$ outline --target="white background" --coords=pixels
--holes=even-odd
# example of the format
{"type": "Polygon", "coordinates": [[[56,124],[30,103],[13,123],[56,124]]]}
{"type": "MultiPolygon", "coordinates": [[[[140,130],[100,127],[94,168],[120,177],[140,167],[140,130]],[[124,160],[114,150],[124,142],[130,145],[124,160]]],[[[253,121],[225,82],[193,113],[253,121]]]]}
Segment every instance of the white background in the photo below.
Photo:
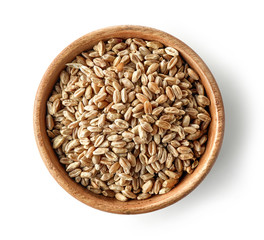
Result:
{"type": "Polygon", "coordinates": [[[0,168],[0,239],[87,239],[91,238],[104,239],[186,239],[264,239],[263,227],[264,199],[263,195],[264,141],[263,121],[264,117],[263,97],[264,93],[264,30],[263,26],[264,20],[262,1],[194,1],[170,1],[166,0],[158,1],[101,1],[0,1],[0,67],[1,71],[0,94],[1,109],[0,126],[1,151],[0,168]],[[34,97],[39,83],[48,65],[61,50],[77,38],[93,30],[107,26],[129,24],[150,26],[167,32],[181,39],[197,52],[207,64],[216,78],[224,99],[226,118],[226,127],[224,143],[216,163],[207,178],[189,195],[174,205],[155,212],[141,215],[119,215],[102,212],[91,208],[74,199],[59,186],[51,176],[41,160],[34,139],[32,117],[34,97]]]}

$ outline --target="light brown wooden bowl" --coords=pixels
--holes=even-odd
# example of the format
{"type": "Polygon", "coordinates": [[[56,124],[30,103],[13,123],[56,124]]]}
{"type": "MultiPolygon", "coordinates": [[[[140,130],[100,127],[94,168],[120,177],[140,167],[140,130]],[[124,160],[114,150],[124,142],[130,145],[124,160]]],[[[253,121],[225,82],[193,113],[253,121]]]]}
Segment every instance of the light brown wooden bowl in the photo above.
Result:
{"type": "Polygon", "coordinates": [[[180,200],[194,189],[206,176],[214,164],[222,143],[224,132],[224,109],[221,95],[216,82],[211,72],[199,56],[189,47],[181,41],[173,36],[161,31],[151,28],[139,26],[124,25],[105,28],[87,34],[75,41],[63,50],[52,62],[45,73],[40,83],[36,96],[34,106],[34,128],[35,138],[42,158],[46,166],[51,174],[60,185],[71,195],[82,202],[94,208],[109,212],[123,214],[134,214],[150,212],[159,209],[163,208],[180,200]],[[98,195],[92,193],[70,178],[63,167],[59,162],[57,157],[51,146],[50,141],[46,133],[45,121],[46,109],[46,102],[61,71],[65,68],[65,64],[72,61],[75,57],[83,51],[89,49],[94,45],[101,40],[106,40],[114,37],[121,38],[126,38],[135,37],[147,40],[155,40],[160,42],[167,46],[175,47],[194,70],[199,74],[208,96],[211,102],[210,108],[212,119],[209,130],[208,140],[206,150],[200,161],[198,166],[193,173],[184,177],[176,187],[167,194],[154,196],[145,200],[133,200],[126,202],[121,202],[117,200],[98,195]]]}

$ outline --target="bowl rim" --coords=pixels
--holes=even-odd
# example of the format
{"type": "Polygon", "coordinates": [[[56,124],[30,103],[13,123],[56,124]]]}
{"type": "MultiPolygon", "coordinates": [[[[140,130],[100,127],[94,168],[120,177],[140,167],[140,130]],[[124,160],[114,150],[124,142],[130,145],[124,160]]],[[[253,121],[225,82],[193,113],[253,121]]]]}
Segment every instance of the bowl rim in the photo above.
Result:
{"type": "Polygon", "coordinates": [[[33,117],[33,123],[35,139],[42,159],[53,177],[67,192],[80,201],[94,208],[107,212],[123,214],[136,214],[149,212],[163,208],[172,204],[180,200],[196,188],[209,172],[214,164],[220,150],[223,140],[225,124],[225,118],[224,107],[220,91],[212,74],[206,65],[197,53],[179,39],[163,31],[148,27],[135,25],[117,25],[96,30],[84,35],[73,42],[61,51],[48,67],[40,83],[35,97],[33,117]],[[57,163],[51,160],[56,156],[53,150],[51,152],[51,145],[47,143],[47,137],[45,125],[45,116],[43,117],[43,109],[46,109],[46,104],[43,106],[52,90],[46,86],[54,74],[58,76],[58,69],[60,63],[70,61],[67,56],[80,54],[78,47],[83,44],[86,44],[88,40],[93,41],[94,36],[100,37],[105,40],[110,38],[110,36],[115,37],[120,36],[121,33],[121,38],[132,37],[139,37],[149,40],[156,40],[164,43],[166,39],[166,45],[175,47],[190,66],[195,69],[203,80],[206,90],[209,89],[212,94],[210,98],[211,102],[211,110],[214,110],[214,129],[212,129],[210,147],[211,151],[208,154],[207,159],[204,160],[204,165],[200,167],[190,179],[182,184],[178,191],[173,193],[173,190],[166,194],[161,196],[155,196],[145,200],[134,200],[126,202],[120,202],[116,200],[93,194],[83,187],[76,183],[66,175],[66,171],[62,168],[59,162],[57,163]],[[45,134],[42,133],[45,129],[45,134]],[[55,68],[57,73],[55,74],[55,68]]]}

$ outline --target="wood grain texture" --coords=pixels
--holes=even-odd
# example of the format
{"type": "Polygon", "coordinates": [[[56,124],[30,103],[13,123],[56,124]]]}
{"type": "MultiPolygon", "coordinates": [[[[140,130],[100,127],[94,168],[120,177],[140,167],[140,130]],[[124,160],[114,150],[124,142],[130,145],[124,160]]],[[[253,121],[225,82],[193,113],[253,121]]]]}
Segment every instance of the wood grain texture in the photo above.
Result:
{"type": "Polygon", "coordinates": [[[159,209],[163,208],[180,200],[198,186],[198,185],[210,171],[216,159],[222,144],[224,132],[224,125],[225,121],[224,114],[224,108],[220,92],[216,82],[212,74],[206,65],[202,60],[191,48],[175,37],[162,31],[151,28],[140,26],[122,25],[101,29],[87,34],[75,41],[63,50],[52,62],[45,73],[40,83],[36,96],[34,106],[34,121],[33,119],[35,137],[41,157],[49,171],[56,181],[70,194],[77,199],[86,204],[97,209],[113,213],[126,214],[134,214],[150,212],[159,209]],[[160,42],[167,46],[176,48],[193,69],[200,75],[201,79],[211,103],[210,109],[212,118],[210,126],[206,151],[200,161],[200,163],[193,173],[184,177],[176,187],[168,193],[163,195],[158,195],[145,200],[133,200],[126,202],[121,202],[117,200],[97,195],[92,193],[70,178],[63,167],[59,162],[53,150],[46,132],[45,120],[46,110],[46,102],[56,81],[58,80],[59,74],[65,67],[65,64],[72,61],[77,55],[91,47],[101,40],[106,40],[114,37],[124,38],[135,37],[142,38],[146,40],[155,40],[160,42]]]}

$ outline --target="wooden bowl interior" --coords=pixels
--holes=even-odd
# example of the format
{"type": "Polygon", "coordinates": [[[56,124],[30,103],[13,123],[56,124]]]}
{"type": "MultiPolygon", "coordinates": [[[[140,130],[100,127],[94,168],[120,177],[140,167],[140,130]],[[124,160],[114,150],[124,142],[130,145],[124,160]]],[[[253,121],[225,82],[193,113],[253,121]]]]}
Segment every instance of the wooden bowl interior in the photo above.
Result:
{"type": "Polygon", "coordinates": [[[78,39],[67,47],[56,57],[47,70],[39,86],[35,101],[34,114],[34,127],[36,139],[41,156],[51,174],[64,189],[73,196],[84,203],[95,208],[106,211],[116,213],[141,213],[153,211],[167,206],[181,199],[196,187],[203,179],[210,170],[215,160],[220,149],[223,137],[224,127],[224,113],[222,99],[216,83],[210,71],[198,55],[186,45],[176,38],[168,34],[158,30],[139,26],[119,26],[98,30],[88,34],[78,39]],[[147,40],[155,40],[160,42],[167,46],[175,47],[190,66],[198,72],[207,94],[211,101],[210,112],[211,110],[212,121],[210,125],[207,146],[198,166],[192,174],[185,176],[175,188],[168,193],[163,195],[157,195],[145,200],[131,200],[127,202],[121,202],[117,200],[94,194],[70,178],[66,172],[63,166],[59,163],[58,158],[53,150],[46,132],[45,120],[46,110],[46,102],[55,84],[59,77],[60,72],[65,68],[65,64],[72,61],[78,55],[83,51],[90,49],[101,40],[107,40],[114,37],[121,38],[137,37],[147,40]]]}

